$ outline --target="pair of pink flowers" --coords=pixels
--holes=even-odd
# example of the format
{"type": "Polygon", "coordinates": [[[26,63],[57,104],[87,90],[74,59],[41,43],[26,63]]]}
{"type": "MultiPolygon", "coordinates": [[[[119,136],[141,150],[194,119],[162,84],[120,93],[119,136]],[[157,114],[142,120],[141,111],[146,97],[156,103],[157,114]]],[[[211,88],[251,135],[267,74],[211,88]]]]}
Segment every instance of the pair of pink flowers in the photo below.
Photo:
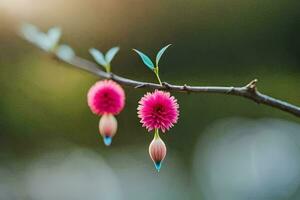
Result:
{"type": "MultiPolygon", "coordinates": [[[[145,94],[141,99],[137,108],[140,121],[149,132],[154,130],[154,137],[149,147],[149,154],[154,163],[157,170],[160,170],[162,161],[164,160],[167,150],[165,144],[158,134],[160,130],[164,133],[177,123],[179,114],[179,106],[176,99],[167,92],[156,90],[154,92],[145,94]]],[[[125,103],[125,93],[120,85],[111,80],[98,81],[94,86],[92,86],[88,93],[88,104],[93,113],[97,115],[102,115],[99,124],[99,131],[103,138],[104,142],[107,146],[111,144],[113,136],[116,134],[117,128],[117,119],[113,116],[120,113],[124,107],[125,103]]],[[[111,73],[111,61],[119,50],[119,47],[113,47],[107,51],[105,55],[100,51],[93,48],[89,51],[98,64],[105,68],[107,73],[111,73]]],[[[159,61],[164,53],[171,44],[169,44],[159,50],[155,59],[155,63],[145,54],[136,49],[133,49],[140,57],[145,65],[151,70],[153,71],[157,78],[161,86],[162,84],[159,74],[159,61]]]]}
{"type": "MultiPolygon", "coordinates": [[[[157,170],[160,170],[161,164],[166,155],[167,150],[165,144],[159,135],[159,129],[163,132],[167,131],[177,123],[179,114],[179,106],[176,99],[167,92],[156,90],[154,92],[145,94],[139,102],[138,111],[138,116],[142,124],[149,132],[155,130],[155,136],[149,147],[149,154],[154,163],[157,170]]],[[[88,104],[92,112],[97,115],[102,115],[99,124],[99,131],[106,145],[110,145],[113,137],[116,133],[117,129],[117,121],[114,116],[120,113],[124,107],[125,103],[125,93],[121,86],[112,80],[106,80],[98,82],[92,86],[88,93],[88,104]]]]}

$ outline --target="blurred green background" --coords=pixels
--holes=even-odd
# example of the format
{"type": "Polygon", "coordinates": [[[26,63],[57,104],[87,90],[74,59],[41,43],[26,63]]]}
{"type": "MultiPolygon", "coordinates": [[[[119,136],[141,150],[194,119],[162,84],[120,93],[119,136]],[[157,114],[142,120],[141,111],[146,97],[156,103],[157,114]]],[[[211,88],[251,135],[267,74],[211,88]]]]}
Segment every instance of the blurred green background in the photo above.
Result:
{"type": "MultiPolygon", "coordinates": [[[[54,25],[63,28],[62,42],[72,45],[77,55],[92,60],[87,49],[94,47],[105,51],[114,46],[119,45],[122,49],[112,62],[113,73],[138,80],[156,82],[155,76],[143,65],[138,57],[131,49],[139,49],[153,57],[160,48],[169,43],[173,43],[161,60],[160,71],[162,80],[172,83],[198,85],[242,86],[257,77],[259,90],[267,94],[300,106],[300,36],[300,3],[296,0],[279,1],[275,0],[209,0],[192,0],[188,1],[170,0],[161,1],[117,0],[45,0],[41,1],[29,0],[0,0],[0,140],[0,166],[11,173],[15,179],[19,179],[18,173],[23,173],[30,163],[39,156],[57,151],[64,152],[70,148],[82,148],[95,153],[108,163],[110,158],[126,152],[132,156],[140,149],[140,157],[145,158],[143,162],[133,156],[134,162],[139,160],[138,165],[147,166],[154,177],[153,182],[144,184],[150,189],[158,180],[147,152],[152,137],[139,123],[136,113],[137,102],[147,90],[125,87],[127,99],[125,109],[118,117],[119,129],[110,149],[103,145],[97,129],[99,118],[91,113],[86,102],[86,95],[90,86],[99,78],[54,60],[18,36],[17,31],[21,23],[30,22],[46,30],[54,25]]],[[[162,174],[168,172],[169,179],[179,173],[185,180],[187,188],[193,188],[193,174],[194,152],[199,138],[204,134],[205,130],[221,119],[242,117],[246,119],[257,120],[264,118],[277,118],[298,124],[300,119],[284,112],[237,97],[207,94],[186,94],[174,93],[180,104],[180,121],[172,130],[162,136],[168,147],[169,158],[173,154],[183,167],[177,172],[172,172],[172,159],[167,159],[160,174],[160,184],[164,179],[162,174]]],[[[209,199],[213,200],[218,198],[208,198],[196,189],[192,191],[183,190],[180,196],[162,196],[169,193],[167,188],[159,193],[163,199],[209,199]]],[[[25,199],[35,199],[19,188],[13,191],[25,199]]],[[[116,166],[123,166],[127,161],[123,157],[116,166]]],[[[144,175],[137,170],[135,176],[139,179],[143,179],[144,175]]],[[[126,165],[121,172],[126,175],[130,165],[126,165]]],[[[40,196],[36,199],[48,199],[40,196]]],[[[298,199],[291,195],[289,199],[298,199]]],[[[115,165],[111,164],[111,168],[115,169],[115,165]]]]}

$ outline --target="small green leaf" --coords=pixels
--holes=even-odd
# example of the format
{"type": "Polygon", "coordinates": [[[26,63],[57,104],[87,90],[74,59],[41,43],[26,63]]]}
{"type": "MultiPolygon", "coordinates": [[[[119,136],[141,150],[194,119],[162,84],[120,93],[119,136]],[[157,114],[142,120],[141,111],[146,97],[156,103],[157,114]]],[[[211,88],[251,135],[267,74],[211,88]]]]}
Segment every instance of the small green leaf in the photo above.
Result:
{"type": "Polygon", "coordinates": [[[73,49],[69,46],[65,44],[63,44],[59,46],[56,52],[56,55],[61,59],[66,61],[70,61],[75,55],[75,53],[73,49]]]}
{"type": "Polygon", "coordinates": [[[35,40],[35,44],[39,47],[45,51],[50,52],[52,48],[53,50],[54,45],[52,41],[49,39],[48,35],[42,32],[39,32],[36,36],[35,40]]]}
{"type": "Polygon", "coordinates": [[[89,51],[91,55],[92,55],[96,62],[104,67],[108,66],[107,65],[107,63],[105,59],[103,54],[98,50],[94,48],[91,48],[89,51]]]}
{"type": "Polygon", "coordinates": [[[52,46],[53,47],[58,44],[60,38],[62,33],[60,28],[58,27],[53,27],[49,29],[47,33],[48,38],[52,46]]]}
{"type": "Polygon", "coordinates": [[[28,40],[30,42],[34,44],[38,47],[48,52],[53,51],[55,47],[58,43],[61,36],[61,29],[57,27],[50,28],[47,33],[45,33],[39,30],[38,27],[35,26],[31,24],[26,23],[24,24],[23,24],[21,28],[21,32],[24,38],[28,40]]]}
{"type": "Polygon", "coordinates": [[[156,60],[156,66],[158,66],[159,61],[161,57],[165,51],[171,44],[168,44],[168,45],[164,47],[157,53],[156,60]]]}
{"type": "Polygon", "coordinates": [[[105,59],[108,64],[110,63],[119,50],[121,48],[117,47],[114,47],[109,50],[108,51],[105,56],[105,59]]]}
{"type": "Polygon", "coordinates": [[[137,54],[138,52],[138,54],[141,58],[144,64],[152,70],[154,69],[154,65],[150,58],[148,56],[141,52],[135,49],[133,49],[137,54]]]}
{"type": "Polygon", "coordinates": [[[36,43],[36,39],[40,31],[39,30],[35,25],[27,23],[26,23],[21,26],[21,33],[25,39],[32,43],[36,43]]]}

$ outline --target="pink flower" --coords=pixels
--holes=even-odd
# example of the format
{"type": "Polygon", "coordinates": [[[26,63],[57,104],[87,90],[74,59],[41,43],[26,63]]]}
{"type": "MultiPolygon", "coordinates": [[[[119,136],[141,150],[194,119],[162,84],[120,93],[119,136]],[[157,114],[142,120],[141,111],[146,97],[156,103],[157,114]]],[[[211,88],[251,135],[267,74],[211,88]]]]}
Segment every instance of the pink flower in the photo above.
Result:
{"type": "Polygon", "coordinates": [[[115,82],[111,80],[102,80],[104,81],[99,81],[94,84],[90,89],[87,96],[88,100],[88,104],[91,110],[94,114],[101,115],[102,115],[106,113],[117,115],[124,108],[125,102],[125,93],[121,86],[115,82]]]}
{"type": "Polygon", "coordinates": [[[116,134],[117,130],[117,121],[113,115],[111,114],[104,114],[101,118],[99,122],[99,130],[100,134],[103,138],[103,140],[106,146],[108,146],[111,144],[113,136],[116,134]]]}
{"type": "Polygon", "coordinates": [[[155,166],[158,171],[160,170],[162,161],[163,161],[166,155],[167,151],[166,146],[162,139],[158,136],[159,137],[154,137],[154,138],[151,143],[149,147],[149,154],[154,163],[155,166]]]}
{"type": "Polygon", "coordinates": [[[152,93],[148,93],[144,95],[139,102],[138,111],[138,116],[141,120],[140,121],[143,125],[143,127],[146,127],[149,132],[154,129],[160,129],[164,132],[174,126],[178,119],[179,113],[179,106],[176,99],[167,92],[156,90],[152,93]]]}

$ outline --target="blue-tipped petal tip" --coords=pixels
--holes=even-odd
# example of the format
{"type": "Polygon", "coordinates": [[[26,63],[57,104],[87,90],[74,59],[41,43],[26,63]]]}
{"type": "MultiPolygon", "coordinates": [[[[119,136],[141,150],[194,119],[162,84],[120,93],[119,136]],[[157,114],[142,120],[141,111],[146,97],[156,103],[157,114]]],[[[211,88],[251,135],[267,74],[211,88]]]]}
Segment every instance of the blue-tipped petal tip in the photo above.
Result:
{"type": "Polygon", "coordinates": [[[106,136],[104,136],[103,139],[104,143],[106,146],[110,146],[112,142],[112,137],[106,136]]]}
{"type": "Polygon", "coordinates": [[[161,168],[161,163],[163,162],[160,161],[158,161],[154,163],[156,170],[159,172],[161,168]]]}

